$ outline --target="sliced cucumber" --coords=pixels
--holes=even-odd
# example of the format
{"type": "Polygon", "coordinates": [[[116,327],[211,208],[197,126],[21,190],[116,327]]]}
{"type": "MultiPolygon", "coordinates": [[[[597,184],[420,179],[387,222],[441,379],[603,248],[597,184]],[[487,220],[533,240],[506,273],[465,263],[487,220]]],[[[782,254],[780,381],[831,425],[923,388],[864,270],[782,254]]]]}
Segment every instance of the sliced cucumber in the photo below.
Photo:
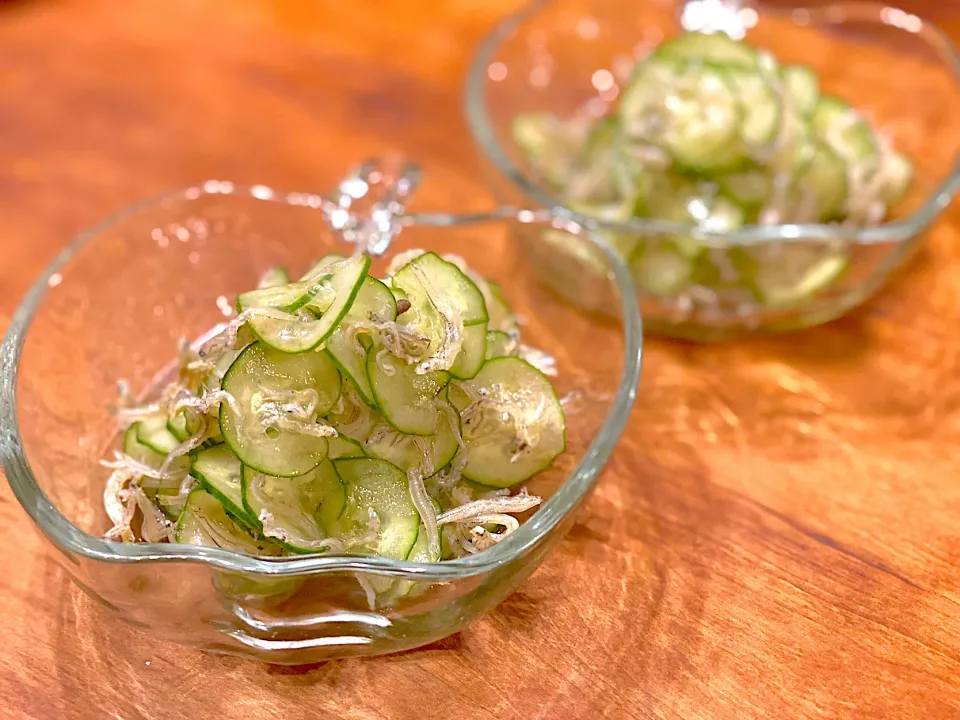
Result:
{"type": "Polygon", "coordinates": [[[735,89],[742,108],[742,123],[739,130],[740,137],[749,148],[762,148],[775,142],[782,120],[782,106],[779,96],[771,86],[767,83],[762,74],[755,71],[745,71],[727,70],[728,79],[735,89]]]}
{"type": "MultiPolygon", "coordinates": [[[[134,460],[150,467],[159,469],[163,464],[166,458],[166,453],[159,453],[138,440],[144,420],[131,425],[124,434],[123,443],[123,453],[134,460]]],[[[144,493],[149,498],[162,498],[161,509],[169,518],[176,519],[182,510],[182,506],[179,502],[175,503],[166,502],[179,495],[179,482],[172,484],[166,484],[158,488],[144,488],[144,493]]],[[[179,477],[181,473],[186,473],[191,459],[187,456],[176,458],[169,470],[173,478],[179,477]]],[[[156,427],[157,421],[149,419],[148,425],[156,427]]]]}
{"type": "Polygon", "coordinates": [[[274,287],[289,284],[291,280],[289,273],[285,267],[277,266],[267,270],[261,277],[258,283],[258,289],[274,287]]]}
{"type": "Polygon", "coordinates": [[[360,443],[341,434],[335,437],[329,438],[328,443],[328,457],[332,460],[344,458],[361,458],[367,456],[360,443]]]}
{"type": "Polygon", "coordinates": [[[411,499],[406,476],[401,470],[388,462],[378,459],[366,458],[338,460],[334,462],[335,468],[346,486],[347,500],[343,515],[335,524],[342,535],[352,534],[367,526],[369,521],[369,508],[374,511],[379,521],[378,538],[373,547],[374,553],[386,557],[406,559],[417,539],[420,517],[411,499]]]}
{"type": "MultiPolygon", "coordinates": [[[[386,597],[383,603],[386,607],[392,605],[415,593],[417,589],[429,587],[428,581],[404,580],[395,580],[383,591],[386,597]]],[[[417,539],[406,557],[408,561],[418,563],[427,563],[440,562],[442,553],[438,552],[431,553],[429,546],[429,540],[425,527],[421,524],[418,529],[417,539]]]]}
{"type": "Polygon", "coordinates": [[[381,323],[395,321],[397,316],[397,307],[393,294],[383,283],[369,275],[365,280],[351,307],[327,342],[326,349],[343,375],[351,381],[362,399],[369,405],[375,405],[366,370],[366,348],[358,344],[355,337],[349,331],[349,326],[359,321],[367,321],[381,323]]]}
{"type": "Polygon", "coordinates": [[[743,163],[744,157],[738,134],[743,120],[742,111],[735,87],[724,70],[703,64],[662,60],[654,57],[639,65],[623,94],[619,110],[621,127],[626,139],[657,145],[671,155],[677,165],[690,171],[707,173],[728,170],[743,163]]]}
{"type": "Polygon", "coordinates": [[[187,441],[192,434],[188,425],[186,414],[181,412],[166,422],[167,430],[174,436],[177,441],[181,443],[187,441]]]}
{"type": "Polygon", "coordinates": [[[849,261],[845,253],[818,243],[787,243],[772,245],[766,245],[750,248],[751,268],[744,275],[749,278],[758,299],[768,307],[783,307],[804,301],[829,287],[838,280],[848,267],[849,261]]]}
{"type": "Polygon", "coordinates": [[[297,553],[318,552],[321,548],[320,542],[330,537],[336,522],[344,510],[346,498],[345,488],[331,462],[327,459],[311,472],[295,478],[279,478],[262,474],[244,467],[242,492],[243,502],[247,512],[262,522],[265,534],[284,548],[297,553]]]}
{"type": "Polygon", "coordinates": [[[405,363],[386,352],[381,352],[377,345],[370,349],[367,358],[367,372],[375,400],[385,419],[400,432],[413,435],[431,435],[436,431],[437,417],[435,401],[437,395],[449,381],[449,373],[442,371],[434,371],[421,374],[417,372],[417,366],[405,363]]]}
{"type": "Polygon", "coordinates": [[[498,357],[516,356],[519,352],[519,344],[514,337],[505,332],[496,330],[486,332],[486,352],[485,359],[487,360],[498,357]]]}
{"type": "Polygon", "coordinates": [[[848,196],[848,181],[847,164],[830,146],[822,142],[816,142],[814,153],[808,164],[797,176],[794,184],[796,209],[792,214],[802,221],[812,214],[813,218],[821,220],[831,220],[841,216],[848,196]],[[813,213],[807,206],[812,206],[813,213]]]}
{"type": "MultiPolygon", "coordinates": [[[[284,312],[285,318],[272,315],[253,315],[248,321],[249,327],[262,342],[277,350],[289,353],[301,353],[314,349],[328,338],[336,329],[350,308],[367,275],[371,259],[363,254],[340,262],[328,283],[335,299],[323,310],[322,317],[313,320],[284,312]]],[[[312,300],[308,300],[303,307],[313,308],[312,300]]]]}
{"type": "Polygon", "coordinates": [[[756,51],[746,44],[733,39],[727,35],[720,33],[686,32],[660,45],[655,52],[657,57],[684,60],[699,60],[730,67],[753,68],[757,62],[756,51]]]}
{"type": "Polygon", "coordinates": [[[132,459],[154,468],[159,468],[165,459],[165,453],[159,452],[140,442],[139,437],[142,421],[133,424],[129,426],[124,435],[123,442],[123,453],[132,459]]]}
{"type": "Polygon", "coordinates": [[[771,195],[772,179],[768,172],[758,169],[752,169],[720,176],[717,181],[722,191],[735,202],[743,208],[755,208],[764,204],[771,195]]]}
{"type": "Polygon", "coordinates": [[[803,116],[810,116],[814,111],[820,96],[819,87],[819,81],[814,71],[807,66],[791,65],[781,68],[781,77],[796,111],[803,116]]]}
{"type": "Polygon", "coordinates": [[[240,354],[223,378],[223,389],[236,399],[241,409],[239,418],[226,402],[220,407],[220,428],[225,441],[241,461],[265,474],[286,477],[301,475],[313,469],[328,455],[328,438],[266,426],[257,416],[262,404],[290,393],[312,391],[316,393],[315,416],[323,415],[333,407],[340,395],[341,381],[335,366],[326,354],[315,352],[292,355],[281,352],[261,343],[253,343],[240,354]]]}
{"type": "Polygon", "coordinates": [[[612,115],[603,119],[591,129],[571,169],[564,180],[563,194],[568,203],[603,204],[617,202],[625,192],[632,195],[634,182],[626,160],[621,151],[621,140],[617,116],[612,115]]]}
{"type": "Polygon", "coordinates": [[[310,281],[321,277],[326,274],[330,274],[331,270],[340,267],[348,259],[346,255],[332,253],[324,256],[311,265],[310,269],[300,278],[300,281],[310,281]]]}
{"type": "Polygon", "coordinates": [[[416,436],[400,433],[387,423],[382,423],[373,429],[364,443],[365,452],[369,455],[389,462],[406,472],[416,467],[420,468],[424,477],[429,477],[443,469],[452,461],[459,447],[457,437],[460,430],[459,417],[454,407],[445,408],[439,405],[442,401],[438,401],[436,428],[435,434],[428,436],[416,436]],[[450,422],[457,422],[456,434],[450,422]]]}
{"type": "Polygon", "coordinates": [[[582,145],[586,132],[585,128],[561,120],[551,113],[533,112],[519,114],[514,118],[511,128],[512,139],[534,171],[548,183],[556,185],[562,184],[574,160],[582,145]]]}
{"type": "Polygon", "coordinates": [[[180,445],[180,442],[167,427],[167,418],[160,415],[146,418],[137,423],[137,442],[164,457],[180,445]]]}
{"type": "Polygon", "coordinates": [[[684,290],[690,282],[694,269],[692,262],[664,244],[648,248],[637,254],[631,261],[630,266],[633,278],[638,288],[642,293],[658,296],[670,296],[684,290]]]}
{"type": "Polygon", "coordinates": [[[451,376],[462,379],[466,379],[474,377],[483,365],[486,352],[486,345],[487,323],[465,327],[462,347],[449,371],[451,376]]]}
{"type": "Polygon", "coordinates": [[[283,554],[282,548],[268,541],[258,539],[252,536],[227,515],[223,507],[214,496],[199,488],[190,493],[175,529],[175,539],[176,543],[212,547],[217,547],[256,556],[275,556],[283,554]]]}
{"type": "Polygon", "coordinates": [[[882,187],[880,193],[881,197],[888,207],[897,204],[906,194],[914,174],[914,167],[912,161],[906,155],[896,152],[887,152],[882,159],[880,171],[883,177],[882,187]]]}
{"type": "Polygon", "coordinates": [[[399,269],[392,278],[393,286],[404,290],[415,308],[425,303],[420,299],[427,298],[435,306],[438,299],[451,303],[457,311],[464,327],[488,322],[487,308],[482,294],[475,284],[455,265],[443,259],[433,252],[427,252],[418,256],[399,269]]]}
{"type": "MultiPolygon", "coordinates": [[[[632,218],[637,199],[631,196],[627,201],[604,205],[589,205],[578,203],[571,203],[568,207],[585,215],[596,218],[602,221],[614,223],[627,221],[632,218]]],[[[597,236],[601,239],[625,261],[635,252],[641,241],[641,237],[637,233],[631,232],[619,232],[605,229],[595,231],[597,236]]],[[[596,269],[600,272],[604,271],[598,264],[596,269]]]]}
{"type": "Polygon", "coordinates": [[[812,127],[816,135],[824,142],[846,163],[866,177],[874,171],[879,159],[879,151],[877,141],[871,126],[860,114],[846,103],[834,97],[825,95],[820,97],[812,117],[812,127]]]}
{"type": "Polygon", "coordinates": [[[335,298],[335,292],[331,285],[332,275],[327,274],[315,280],[269,286],[240,294],[237,299],[237,309],[241,312],[255,308],[272,308],[289,313],[293,313],[308,303],[320,308],[328,308],[335,298]]]}
{"type": "Polygon", "coordinates": [[[250,528],[257,528],[256,516],[250,516],[245,510],[242,498],[241,475],[243,466],[225,443],[201,450],[194,459],[189,473],[197,479],[201,486],[218,500],[230,516],[236,521],[250,528]]]}
{"type": "Polygon", "coordinates": [[[482,484],[497,487],[509,487],[525,480],[548,466],[565,448],[565,422],[562,408],[550,381],[538,370],[524,360],[508,357],[488,361],[475,378],[460,383],[469,388],[470,396],[483,398],[463,413],[465,456],[464,477],[482,484]]]}

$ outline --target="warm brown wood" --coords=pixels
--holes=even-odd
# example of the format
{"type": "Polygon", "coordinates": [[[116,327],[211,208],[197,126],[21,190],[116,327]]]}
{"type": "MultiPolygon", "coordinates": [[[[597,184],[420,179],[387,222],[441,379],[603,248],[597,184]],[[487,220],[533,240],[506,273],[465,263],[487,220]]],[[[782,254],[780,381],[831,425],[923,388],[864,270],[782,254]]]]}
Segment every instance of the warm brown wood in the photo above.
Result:
{"type": "MultiPolygon", "coordinates": [[[[870,717],[960,717],[960,492],[953,455],[960,438],[960,293],[960,210],[953,210],[930,234],[927,250],[890,290],[847,320],[789,337],[701,348],[649,341],[642,390],[629,432],[581,521],[554,557],[496,611],[463,633],[425,649],[390,657],[285,669],[208,656],[160,643],[104,613],[68,581],[45,552],[5,485],[0,491],[3,642],[0,646],[0,716],[15,718],[385,718],[870,717]]],[[[431,208],[489,206],[460,114],[460,85],[473,44],[516,0],[405,2],[294,0],[34,0],[0,5],[0,183],[4,238],[0,243],[0,329],[32,279],[73,233],[134,199],[189,181],[218,176],[290,187],[326,187],[352,161],[393,148],[419,158],[430,171],[418,201],[431,208]]],[[[960,39],[960,7],[929,0],[929,6],[960,39]]]]}

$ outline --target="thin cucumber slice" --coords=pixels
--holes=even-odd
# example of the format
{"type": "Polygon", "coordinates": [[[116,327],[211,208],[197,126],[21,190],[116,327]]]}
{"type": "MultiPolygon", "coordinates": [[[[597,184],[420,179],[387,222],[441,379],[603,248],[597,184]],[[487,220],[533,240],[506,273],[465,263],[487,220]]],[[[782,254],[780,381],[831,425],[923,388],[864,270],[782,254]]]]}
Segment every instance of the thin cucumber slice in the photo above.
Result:
{"type": "Polygon", "coordinates": [[[454,264],[443,259],[433,252],[427,252],[418,256],[399,269],[392,278],[393,285],[405,291],[414,307],[421,305],[420,297],[427,296],[435,306],[439,299],[452,304],[458,313],[464,326],[476,325],[488,322],[488,314],[483,295],[477,286],[454,264]]]}
{"type": "Polygon", "coordinates": [[[311,265],[310,269],[300,278],[300,282],[314,280],[326,274],[330,273],[331,269],[340,266],[348,258],[344,255],[332,253],[324,256],[311,265]]]}
{"type": "Polygon", "coordinates": [[[187,441],[192,434],[188,426],[188,422],[185,413],[181,412],[166,422],[167,429],[176,439],[180,443],[187,441]]]}
{"type": "Polygon", "coordinates": [[[463,343],[461,349],[449,371],[451,376],[462,379],[468,379],[474,377],[483,365],[486,352],[486,343],[487,323],[469,326],[464,328],[463,343]]]}
{"type": "Polygon", "coordinates": [[[272,308],[289,313],[293,313],[308,303],[320,308],[328,308],[335,298],[335,291],[331,285],[332,275],[328,274],[315,280],[268,286],[240,294],[237,299],[237,310],[241,312],[255,308],[272,308]]]}
{"type": "Polygon", "coordinates": [[[345,508],[346,494],[344,486],[332,463],[326,460],[311,472],[295,478],[281,478],[265,475],[248,468],[243,471],[242,499],[246,510],[262,524],[264,534],[286,549],[296,553],[314,553],[326,548],[320,543],[331,536],[332,529],[345,508]]]}
{"type": "Polygon", "coordinates": [[[845,253],[819,243],[789,243],[750,248],[752,271],[745,273],[754,289],[758,299],[768,307],[782,307],[801,302],[826,289],[838,280],[848,267],[849,260],[845,253]]]}
{"type": "Polygon", "coordinates": [[[791,65],[781,68],[781,78],[789,94],[794,109],[803,116],[810,116],[814,111],[820,96],[819,81],[815,72],[808,67],[799,65],[791,65]]]}
{"type": "Polygon", "coordinates": [[[879,159],[879,151],[877,141],[871,126],[860,114],[846,103],[832,96],[825,95],[820,97],[812,116],[812,126],[814,133],[828,145],[845,162],[864,176],[868,176],[876,167],[879,159]]]}
{"type": "Polygon", "coordinates": [[[551,383],[542,373],[524,360],[509,357],[489,360],[474,379],[461,382],[473,397],[481,398],[463,413],[464,465],[463,476],[478,483],[495,487],[509,487],[525,480],[546,468],[565,448],[565,420],[562,408],[551,383]],[[510,422],[505,422],[505,414],[510,416],[510,422]]]}
{"type": "Polygon", "coordinates": [[[657,145],[668,153],[681,168],[700,173],[721,172],[743,164],[744,156],[738,133],[743,121],[741,105],[735,88],[724,70],[699,63],[681,63],[660,59],[656,56],[638,66],[623,95],[619,110],[622,131],[628,140],[657,145]]]}
{"type": "Polygon", "coordinates": [[[813,156],[802,172],[795,179],[796,206],[793,215],[803,221],[810,217],[822,220],[830,220],[841,216],[848,196],[848,171],[846,162],[826,143],[817,142],[813,156]]]}
{"type": "Polygon", "coordinates": [[[727,70],[727,77],[734,87],[742,108],[743,119],[739,131],[740,138],[745,142],[748,148],[762,148],[774,142],[777,136],[782,118],[782,107],[779,95],[775,91],[765,80],[762,74],[755,71],[745,71],[727,70]]]}
{"type": "Polygon", "coordinates": [[[744,226],[744,213],[741,207],[722,197],[715,197],[704,209],[691,207],[690,211],[700,228],[709,232],[721,234],[730,232],[744,226]]]}
{"type": "MultiPolygon", "coordinates": [[[[328,283],[335,299],[325,308],[320,319],[307,319],[297,315],[286,314],[285,318],[272,315],[253,315],[248,321],[249,327],[262,342],[277,350],[288,353],[302,353],[314,349],[328,338],[336,329],[350,308],[366,277],[370,264],[370,258],[364,255],[357,255],[339,264],[328,283]]],[[[304,307],[313,308],[312,300],[308,300],[304,307]]]]}
{"type": "Polygon", "coordinates": [[[503,296],[502,290],[498,283],[488,280],[488,285],[492,302],[488,306],[488,330],[495,331],[501,331],[514,336],[519,333],[519,327],[515,316],[503,296]]]}
{"type": "Polygon", "coordinates": [[[590,131],[571,169],[564,178],[563,195],[569,204],[576,203],[601,204],[618,202],[625,193],[631,197],[635,191],[635,184],[629,164],[621,151],[622,142],[617,116],[611,115],[596,123],[590,131]]]}
{"type": "Polygon", "coordinates": [[[340,396],[341,380],[335,366],[326,354],[315,352],[293,355],[280,352],[262,343],[254,343],[246,348],[235,361],[223,379],[223,389],[235,398],[241,410],[239,418],[227,402],[222,404],[220,410],[220,429],[226,443],[242,462],[266,474],[285,477],[301,475],[313,469],[328,455],[328,438],[281,428],[267,427],[257,417],[265,402],[287,403],[293,401],[303,407],[311,398],[315,400],[314,414],[322,415],[332,408],[340,396]]]}
{"type": "Polygon", "coordinates": [[[194,459],[189,473],[195,477],[203,488],[217,499],[232,518],[238,522],[250,528],[257,528],[256,516],[250,516],[245,510],[242,498],[241,478],[242,464],[225,443],[201,450],[194,459]]]}
{"type": "Polygon", "coordinates": [[[220,503],[214,496],[202,489],[198,488],[190,493],[175,529],[175,543],[184,544],[217,547],[256,556],[275,556],[283,554],[282,548],[268,541],[256,539],[229,517],[220,503]]]}
{"type": "Polygon", "coordinates": [[[391,281],[388,286],[394,296],[395,300],[401,300],[399,299],[409,300],[408,296],[406,292],[400,288],[393,286],[391,281]]]}
{"type": "Polygon", "coordinates": [[[881,162],[880,173],[882,177],[882,183],[880,193],[881,197],[888,207],[898,203],[906,194],[914,174],[914,167],[910,158],[899,152],[887,152],[881,162]]]}
{"type": "MultiPolygon", "coordinates": [[[[579,203],[571,203],[570,208],[585,215],[607,222],[625,222],[631,218],[636,204],[636,198],[631,197],[625,202],[621,202],[604,205],[590,205],[579,203]]],[[[595,234],[601,239],[623,259],[628,259],[637,249],[641,241],[641,237],[635,233],[598,230],[595,234]]],[[[603,272],[602,268],[598,266],[597,270],[603,272]]]]}
{"type": "Polygon", "coordinates": [[[486,360],[501,357],[516,356],[519,352],[519,344],[514,337],[505,332],[496,330],[486,332],[486,360]]]}
{"type": "Polygon", "coordinates": [[[395,321],[397,316],[396,300],[390,290],[381,281],[369,276],[365,280],[353,303],[338,327],[332,334],[326,344],[326,349],[342,374],[351,381],[362,399],[369,405],[375,405],[366,370],[366,348],[357,342],[357,337],[348,331],[352,324],[362,321],[381,323],[395,321]]]}
{"type": "Polygon", "coordinates": [[[164,457],[181,444],[180,442],[167,427],[168,418],[161,416],[147,417],[137,423],[137,442],[164,457]]]}
{"type": "Polygon", "coordinates": [[[756,51],[747,44],[733,39],[727,35],[720,33],[686,32],[660,45],[655,52],[657,57],[679,60],[699,60],[730,67],[753,68],[757,62],[756,51]]]}
{"type": "Polygon", "coordinates": [[[335,524],[342,535],[354,534],[369,527],[369,510],[373,510],[378,521],[377,539],[372,545],[373,552],[381,556],[405,560],[417,539],[420,517],[411,499],[406,475],[398,468],[383,460],[366,458],[337,460],[333,464],[346,487],[347,500],[343,515],[335,524]]]}
{"type": "Polygon", "coordinates": [[[456,409],[458,413],[462,413],[473,402],[467,393],[470,388],[464,389],[459,381],[453,380],[448,385],[441,394],[456,409]]]}
{"type": "MultiPolygon", "coordinates": [[[[644,207],[638,207],[639,212],[659,218],[697,226],[712,233],[726,233],[742,226],[744,222],[744,213],[742,208],[717,194],[717,186],[710,183],[695,182],[672,173],[650,177],[644,207]]],[[[704,243],[695,237],[684,235],[675,235],[670,238],[675,252],[687,260],[694,260],[704,252],[704,243]]],[[[650,248],[640,248],[631,258],[648,254],[650,248]]]]}
{"type": "MultiPolygon", "coordinates": [[[[123,453],[134,460],[153,468],[161,468],[166,458],[166,453],[159,453],[138,440],[144,420],[131,425],[124,434],[123,443],[123,453]]],[[[144,493],[150,498],[162,498],[167,501],[179,495],[179,485],[166,487],[154,488],[144,488],[144,493]]],[[[191,460],[188,456],[178,457],[169,469],[174,476],[179,476],[180,472],[185,472],[191,460]]],[[[176,519],[182,510],[182,505],[160,502],[161,509],[169,518],[176,519]]],[[[150,424],[156,426],[156,422],[151,420],[150,424]]]]}
{"type": "Polygon", "coordinates": [[[542,112],[518,113],[511,126],[511,134],[513,141],[533,170],[548,183],[559,186],[564,184],[567,174],[581,148],[586,135],[586,128],[563,120],[551,113],[542,112]]]}
{"type": "Polygon", "coordinates": [[[741,207],[750,209],[758,207],[764,204],[771,195],[772,179],[769,173],[759,169],[751,169],[718,177],[717,182],[723,192],[731,199],[741,207]]]}
{"type": "Polygon", "coordinates": [[[343,435],[339,435],[328,439],[328,458],[332,460],[344,458],[361,458],[367,456],[360,443],[343,435]]]}
{"type": "MultiPolygon", "coordinates": [[[[428,535],[424,526],[421,524],[418,529],[417,539],[407,555],[406,560],[417,563],[432,563],[439,562],[442,556],[441,552],[430,552],[428,535]]],[[[430,583],[425,581],[407,580],[396,580],[386,590],[383,605],[388,606],[392,605],[415,593],[419,589],[429,587],[430,583]]]]}
{"type": "Polygon", "coordinates": [[[142,421],[133,424],[126,430],[123,440],[123,453],[134,460],[155,468],[159,468],[165,459],[165,454],[157,451],[143,444],[139,441],[139,437],[142,421]]]}
{"type": "Polygon", "coordinates": [[[373,429],[364,444],[365,451],[370,456],[388,461],[406,473],[416,467],[420,468],[424,477],[430,477],[447,466],[455,456],[459,446],[457,437],[460,432],[460,422],[458,412],[447,403],[438,400],[436,433],[429,436],[414,436],[400,433],[387,423],[382,423],[373,429]]]}
{"type": "Polygon", "coordinates": [[[658,296],[670,296],[684,290],[690,282],[694,269],[694,264],[671,248],[661,245],[648,248],[631,259],[630,267],[634,281],[641,293],[658,296]]]}
{"type": "Polygon", "coordinates": [[[288,284],[292,282],[288,271],[285,267],[277,266],[269,269],[262,275],[258,283],[258,289],[270,288],[288,284]]]}
{"type": "Polygon", "coordinates": [[[374,345],[367,354],[367,373],[376,403],[386,420],[400,432],[413,435],[431,435],[436,431],[437,419],[435,401],[437,394],[449,383],[450,375],[443,371],[434,371],[421,374],[417,372],[417,366],[405,363],[374,345]]]}

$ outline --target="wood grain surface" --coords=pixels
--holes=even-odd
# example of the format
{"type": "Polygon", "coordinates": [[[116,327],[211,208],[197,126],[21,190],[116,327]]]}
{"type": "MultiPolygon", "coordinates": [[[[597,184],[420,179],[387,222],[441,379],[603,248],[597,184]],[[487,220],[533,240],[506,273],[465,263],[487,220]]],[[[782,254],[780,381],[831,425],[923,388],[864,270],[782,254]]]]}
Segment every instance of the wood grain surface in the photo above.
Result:
{"type": "MultiPolygon", "coordinates": [[[[0,491],[0,516],[6,528],[0,548],[0,718],[372,719],[483,718],[960,718],[960,485],[954,457],[960,436],[960,209],[953,209],[930,233],[924,253],[879,298],[847,319],[796,335],[708,348],[649,340],[640,396],[627,434],[581,521],[553,557],[495,612],[454,637],[417,651],[381,658],[282,669],[200,654],[156,641],[102,611],[60,573],[5,484],[0,491]]],[[[490,207],[460,111],[461,82],[474,44],[486,29],[517,5],[517,0],[365,0],[356,3],[315,0],[27,0],[0,4],[0,206],[0,330],[33,278],[74,233],[129,202],[172,186],[212,177],[324,190],[348,165],[369,154],[395,149],[420,159],[429,173],[418,200],[427,208],[490,207]]],[[[960,40],[960,5],[930,0],[926,9],[960,40]]]]}

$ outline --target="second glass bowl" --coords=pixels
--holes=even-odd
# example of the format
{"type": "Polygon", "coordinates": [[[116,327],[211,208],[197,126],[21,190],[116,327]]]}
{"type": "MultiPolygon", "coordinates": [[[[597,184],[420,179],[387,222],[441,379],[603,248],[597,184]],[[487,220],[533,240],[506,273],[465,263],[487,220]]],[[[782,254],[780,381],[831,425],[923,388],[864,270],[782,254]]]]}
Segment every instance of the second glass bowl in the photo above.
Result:
{"type": "MultiPolygon", "coordinates": [[[[952,44],[938,29],[903,10],[866,3],[839,3],[807,7],[785,5],[757,10],[715,0],[680,2],[672,0],[537,0],[498,25],[482,44],[469,73],[466,101],[469,123],[481,153],[493,193],[502,204],[560,206],[552,192],[540,184],[511,138],[511,122],[521,113],[544,111],[563,117],[585,112],[599,117],[615,103],[625,77],[638,59],[694,22],[710,20],[710,13],[724,13],[740,23],[749,44],[772,51],[782,64],[804,64],[819,76],[822,91],[848,100],[915,162],[915,176],[909,192],[881,225],[865,228],[828,224],[752,225],[725,233],[711,232],[675,222],[646,219],[613,222],[569,214],[599,230],[602,235],[641,249],[630,257],[646,257],[665,245],[694,244],[700,253],[688,280],[667,282],[671,267],[631,262],[646,328],[656,332],[700,341],[721,340],[756,331],[784,331],[822,323],[837,317],[871,296],[918,245],[919,237],[950,202],[960,183],[956,134],[945,130],[960,119],[960,61],[952,44]],[[758,297],[754,280],[761,273],[788,274],[802,291],[773,299],[758,297]],[[825,258],[836,258],[843,269],[821,283],[816,275],[825,258]],[[802,292],[806,278],[815,290],[802,292]]],[[[557,237],[529,227],[522,229],[525,249],[558,290],[587,308],[602,309],[603,302],[592,289],[593,263],[557,237]]]]}

